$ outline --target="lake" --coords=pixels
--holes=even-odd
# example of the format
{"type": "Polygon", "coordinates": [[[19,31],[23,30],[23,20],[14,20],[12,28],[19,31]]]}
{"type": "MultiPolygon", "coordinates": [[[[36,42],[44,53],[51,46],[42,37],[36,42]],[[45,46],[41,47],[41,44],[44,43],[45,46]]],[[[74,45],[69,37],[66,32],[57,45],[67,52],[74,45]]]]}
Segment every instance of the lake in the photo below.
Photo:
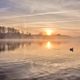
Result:
{"type": "Polygon", "coordinates": [[[0,43],[0,80],[80,80],[80,67],[79,69],[80,63],[80,39],[75,39],[67,40],[63,39],[65,40],[25,40],[25,41],[23,40],[19,41],[21,40],[16,41],[16,40],[11,41],[1,40],[0,43]],[[68,49],[73,48],[74,48],[74,50],[73,52],[68,49]]]}

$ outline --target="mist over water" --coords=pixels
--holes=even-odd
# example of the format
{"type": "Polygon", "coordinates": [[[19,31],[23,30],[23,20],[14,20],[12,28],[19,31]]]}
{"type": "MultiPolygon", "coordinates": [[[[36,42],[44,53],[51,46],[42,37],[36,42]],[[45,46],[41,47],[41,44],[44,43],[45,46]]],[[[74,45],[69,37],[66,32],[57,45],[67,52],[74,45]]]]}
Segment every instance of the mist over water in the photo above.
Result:
{"type": "Polygon", "coordinates": [[[78,39],[70,39],[68,40],[65,39],[61,40],[37,40],[15,41],[4,41],[6,40],[0,41],[0,79],[3,80],[24,80],[22,79],[29,80],[27,79],[34,80],[59,80],[56,78],[63,78],[63,80],[67,80],[66,79],[69,78],[68,80],[73,80],[72,77],[73,75],[74,77],[74,79],[77,80],[76,78],[80,78],[79,76],[80,72],[79,73],[80,67],[79,69],[80,63],[80,40],[78,39]],[[72,52],[68,49],[73,48],[74,48],[74,51],[72,52]]]}

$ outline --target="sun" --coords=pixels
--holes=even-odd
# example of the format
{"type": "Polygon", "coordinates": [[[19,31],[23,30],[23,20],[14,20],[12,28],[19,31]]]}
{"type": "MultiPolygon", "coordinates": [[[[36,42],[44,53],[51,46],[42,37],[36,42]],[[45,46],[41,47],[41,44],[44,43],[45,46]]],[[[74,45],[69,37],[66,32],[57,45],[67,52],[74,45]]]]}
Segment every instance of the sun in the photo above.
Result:
{"type": "Polygon", "coordinates": [[[47,36],[51,36],[56,33],[56,29],[50,28],[44,28],[42,32],[42,34],[47,36]]]}
{"type": "Polygon", "coordinates": [[[53,34],[53,30],[49,29],[46,29],[45,33],[46,31],[46,35],[51,36],[53,34]]]}

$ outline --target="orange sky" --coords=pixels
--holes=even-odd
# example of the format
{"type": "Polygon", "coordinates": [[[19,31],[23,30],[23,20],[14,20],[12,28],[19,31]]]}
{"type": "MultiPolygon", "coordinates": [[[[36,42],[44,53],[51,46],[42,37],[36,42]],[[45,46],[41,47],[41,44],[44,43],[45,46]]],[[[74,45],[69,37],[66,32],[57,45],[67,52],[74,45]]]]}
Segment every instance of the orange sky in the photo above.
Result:
{"type": "Polygon", "coordinates": [[[34,29],[32,30],[31,28],[31,32],[40,32],[44,30],[39,27],[46,28],[46,27],[50,28],[53,28],[53,32],[55,28],[58,34],[59,33],[71,35],[79,35],[80,33],[80,0],[0,0],[0,25],[8,26],[11,27],[15,27],[19,29],[24,31],[25,33],[27,30],[27,28],[34,27],[34,29]],[[33,30],[36,28],[40,29],[38,30],[33,30]]]}

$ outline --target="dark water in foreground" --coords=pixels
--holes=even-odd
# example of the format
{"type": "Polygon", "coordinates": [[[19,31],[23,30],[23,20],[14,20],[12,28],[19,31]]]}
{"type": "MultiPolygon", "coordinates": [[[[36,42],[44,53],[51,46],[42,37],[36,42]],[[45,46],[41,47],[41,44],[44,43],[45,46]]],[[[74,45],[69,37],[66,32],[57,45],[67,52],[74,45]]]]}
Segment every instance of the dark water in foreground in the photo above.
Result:
{"type": "Polygon", "coordinates": [[[47,41],[27,41],[23,42],[17,41],[13,42],[7,41],[0,41],[0,80],[80,80],[80,41],[78,40],[65,40],[59,41],[49,40],[47,41]],[[69,48],[72,47],[74,48],[74,52],[69,51],[69,48]]]}

